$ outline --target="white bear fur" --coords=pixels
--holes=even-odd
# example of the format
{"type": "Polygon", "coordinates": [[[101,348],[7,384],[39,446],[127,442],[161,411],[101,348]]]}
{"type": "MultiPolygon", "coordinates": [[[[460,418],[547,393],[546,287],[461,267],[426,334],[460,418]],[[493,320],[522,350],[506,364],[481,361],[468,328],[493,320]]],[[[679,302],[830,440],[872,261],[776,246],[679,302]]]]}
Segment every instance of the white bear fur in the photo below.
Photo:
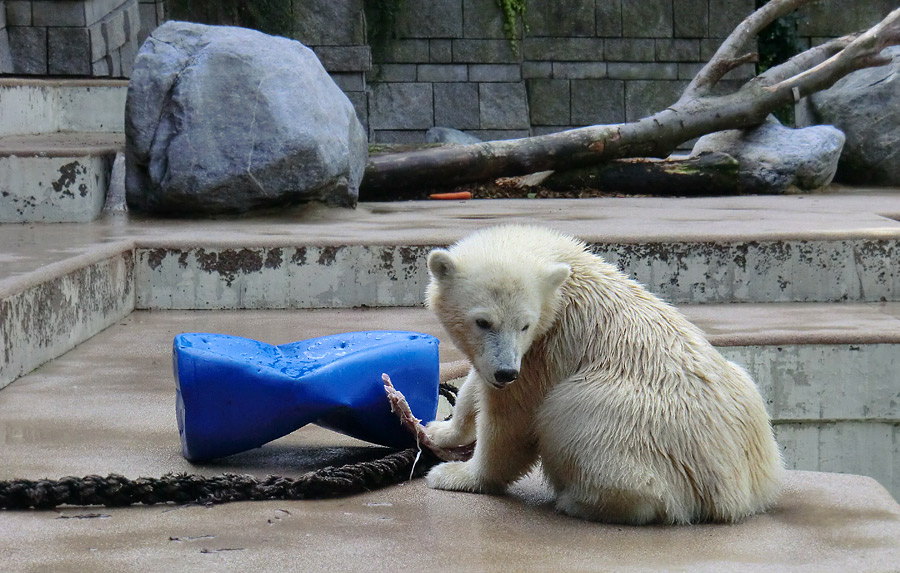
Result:
{"type": "Polygon", "coordinates": [[[427,303],[474,366],[460,390],[452,419],[428,424],[426,430],[440,446],[457,446],[477,441],[471,461],[442,463],[429,472],[426,483],[432,488],[477,492],[500,492],[530,471],[539,459],[561,512],[586,519],[628,524],[736,521],[770,507],[779,491],[783,465],[759,391],[744,369],[721,357],[701,332],[676,310],[587,250],[583,242],[548,229],[528,226],[500,226],[479,231],[446,250],[433,250],[427,262],[432,279],[427,292],[427,303]],[[497,370],[518,370],[518,376],[511,384],[495,380],[497,370]]]}

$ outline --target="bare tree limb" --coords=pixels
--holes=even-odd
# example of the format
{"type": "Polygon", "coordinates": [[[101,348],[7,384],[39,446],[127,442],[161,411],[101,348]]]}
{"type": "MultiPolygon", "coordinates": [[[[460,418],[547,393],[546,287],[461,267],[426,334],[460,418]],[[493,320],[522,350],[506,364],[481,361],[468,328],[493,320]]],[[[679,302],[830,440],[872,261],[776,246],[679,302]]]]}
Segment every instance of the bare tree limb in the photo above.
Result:
{"type": "Polygon", "coordinates": [[[694,98],[707,95],[723,76],[742,63],[741,59],[746,58],[750,55],[739,56],[742,52],[746,51],[748,44],[765,28],[779,18],[794,11],[799,7],[810,2],[812,0],[772,0],[742,21],[738,26],[724,41],[711,59],[694,78],[685,91],[681,99],[694,98]]]}
{"type": "Polygon", "coordinates": [[[768,89],[773,91],[798,89],[802,97],[829,87],[841,77],[859,69],[884,65],[892,60],[879,54],[888,46],[897,44],[900,39],[900,8],[892,12],[878,24],[851,40],[851,36],[846,37],[850,42],[842,49],[831,55],[828,59],[792,76],[782,80],[768,89]]]}
{"type": "Polygon", "coordinates": [[[738,55],[745,44],[769,22],[804,4],[810,0],[774,0],[746,19],[730,37],[675,104],[649,117],[634,122],[612,125],[596,125],[553,134],[508,141],[495,141],[462,146],[447,147],[371,157],[360,190],[362,201],[370,190],[386,191],[392,189],[452,186],[502,177],[523,175],[540,171],[578,168],[627,157],[666,157],[683,142],[716,131],[745,128],[758,125],[774,110],[799,98],[829,87],[852,71],[886,62],[878,55],[885,47],[900,44],[900,9],[893,11],[881,22],[863,34],[847,37],[810,50],[751,80],[731,94],[710,96],[708,90],[744,56],[738,55]]]}
{"type": "Polygon", "coordinates": [[[785,62],[769,69],[757,76],[757,80],[761,85],[770,86],[788,79],[816,66],[827,60],[844,49],[860,36],[861,32],[837,38],[808,50],[791,58],[785,62]]]}

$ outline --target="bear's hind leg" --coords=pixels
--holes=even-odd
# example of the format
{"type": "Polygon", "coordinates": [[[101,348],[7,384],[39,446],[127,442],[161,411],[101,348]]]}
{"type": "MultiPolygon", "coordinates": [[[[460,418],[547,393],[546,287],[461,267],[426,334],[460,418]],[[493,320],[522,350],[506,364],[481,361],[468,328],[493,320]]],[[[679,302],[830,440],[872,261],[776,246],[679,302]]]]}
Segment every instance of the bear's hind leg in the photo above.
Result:
{"type": "Polygon", "coordinates": [[[635,430],[634,414],[636,410],[628,395],[617,391],[616,383],[588,372],[563,381],[551,390],[538,411],[536,429],[544,474],[557,494],[557,508],[564,513],[590,520],[617,523],[637,524],[682,521],[680,514],[673,516],[671,490],[663,480],[665,476],[646,453],[646,437],[635,430]]]}
{"type": "Polygon", "coordinates": [[[663,522],[665,518],[665,509],[660,500],[652,500],[631,492],[609,491],[599,493],[602,499],[585,501],[571,490],[563,489],[557,493],[556,509],[562,513],[586,520],[620,524],[641,525],[663,522]]]}

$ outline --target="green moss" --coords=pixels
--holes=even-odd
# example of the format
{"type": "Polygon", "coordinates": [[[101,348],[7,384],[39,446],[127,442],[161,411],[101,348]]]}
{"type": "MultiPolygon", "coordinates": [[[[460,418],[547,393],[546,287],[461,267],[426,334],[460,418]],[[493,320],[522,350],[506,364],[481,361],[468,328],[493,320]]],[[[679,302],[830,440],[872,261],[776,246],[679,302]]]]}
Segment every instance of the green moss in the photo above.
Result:
{"type": "Polygon", "coordinates": [[[526,7],[526,0],[497,0],[497,3],[503,13],[504,21],[504,31],[514,53],[518,54],[518,45],[519,39],[517,31],[517,22],[520,17],[523,22],[523,30],[527,31],[529,26],[525,23],[526,7]]]}

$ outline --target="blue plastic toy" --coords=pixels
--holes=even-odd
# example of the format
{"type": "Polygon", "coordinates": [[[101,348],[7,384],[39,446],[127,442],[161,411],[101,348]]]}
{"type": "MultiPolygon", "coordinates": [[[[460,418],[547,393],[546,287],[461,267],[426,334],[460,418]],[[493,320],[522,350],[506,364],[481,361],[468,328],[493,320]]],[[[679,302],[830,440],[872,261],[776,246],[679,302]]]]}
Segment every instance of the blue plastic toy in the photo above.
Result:
{"type": "Polygon", "coordinates": [[[389,375],[395,387],[403,393],[416,417],[429,422],[435,418],[438,400],[439,367],[438,340],[431,335],[402,331],[366,331],[329,336],[276,346],[249,339],[221,334],[187,333],[175,336],[173,348],[173,364],[177,394],[176,411],[184,458],[193,461],[209,460],[252,449],[285,435],[311,422],[366,441],[392,447],[409,447],[415,440],[391,412],[381,378],[382,372],[389,375]]]}

